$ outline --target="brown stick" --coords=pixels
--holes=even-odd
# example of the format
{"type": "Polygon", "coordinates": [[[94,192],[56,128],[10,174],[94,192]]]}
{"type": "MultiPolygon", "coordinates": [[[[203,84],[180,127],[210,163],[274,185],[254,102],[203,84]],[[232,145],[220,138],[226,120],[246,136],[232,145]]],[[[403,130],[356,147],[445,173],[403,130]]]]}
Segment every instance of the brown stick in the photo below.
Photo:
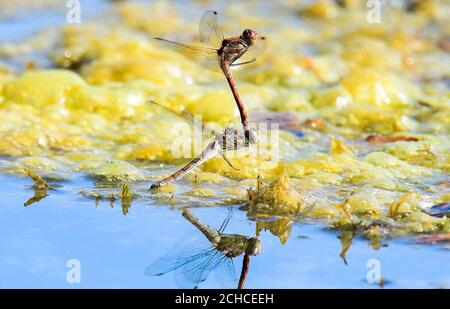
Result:
{"type": "Polygon", "coordinates": [[[250,257],[248,254],[245,254],[243,260],[242,268],[240,278],[239,277],[238,289],[244,289],[245,287],[245,283],[249,269],[250,257]]]}

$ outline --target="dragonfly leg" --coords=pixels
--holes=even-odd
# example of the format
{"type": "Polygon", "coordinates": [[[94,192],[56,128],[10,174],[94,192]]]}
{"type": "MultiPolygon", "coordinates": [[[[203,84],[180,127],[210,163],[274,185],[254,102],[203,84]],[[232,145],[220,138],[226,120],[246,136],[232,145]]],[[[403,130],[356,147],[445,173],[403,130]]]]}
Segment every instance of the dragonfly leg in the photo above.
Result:
{"type": "Polygon", "coordinates": [[[226,161],[229,166],[235,170],[239,170],[238,168],[234,167],[227,157],[225,156],[224,152],[220,152],[220,153],[225,161],[226,161]]]}
{"type": "Polygon", "coordinates": [[[256,61],[256,58],[255,58],[251,59],[251,60],[239,63],[233,63],[229,66],[237,66],[244,65],[252,63],[256,61]]]}

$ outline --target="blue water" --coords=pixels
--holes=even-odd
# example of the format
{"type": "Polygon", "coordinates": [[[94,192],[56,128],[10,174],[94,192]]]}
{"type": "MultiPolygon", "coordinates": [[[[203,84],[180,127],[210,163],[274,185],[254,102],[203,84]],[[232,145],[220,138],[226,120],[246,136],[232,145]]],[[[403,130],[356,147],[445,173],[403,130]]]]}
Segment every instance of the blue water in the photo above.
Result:
{"type": "MultiPolygon", "coordinates": [[[[173,272],[159,277],[144,276],[144,269],[158,258],[164,255],[186,234],[196,229],[182,217],[180,210],[135,201],[125,217],[118,202],[113,209],[108,201],[100,201],[97,206],[94,200],[78,197],[79,190],[93,185],[92,181],[81,177],[62,184],[58,189],[48,192],[50,196],[25,208],[22,204],[33,195],[32,183],[29,179],[2,175],[0,179],[1,186],[0,219],[1,232],[0,239],[0,288],[24,287],[35,288],[120,288],[176,288],[173,272]],[[65,278],[69,269],[66,264],[69,259],[77,259],[80,263],[80,283],[69,284],[65,278]]],[[[414,287],[436,288],[450,286],[450,268],[448,264],[448,251],[434,246],[417,245],[410,239],[388,241],[388,246],[375,251],[371,248],[366,240],[355,238],[347,254],[347,266],[339,256],[341,245],[336,232],[323,230],[322,226],[298,223],[293,225],[292,234],[285,245],[267,231],[260,234],[262,249],[260,255],[252,257],[246,286],[250,288],[331,288],[335,287],[378,288],[377,284],[370,284],[366,281],[368,260],[377,259],[387,288],[414,287]]],[[[242,210],[234,208],[226,232],[248,235],[255,235],[255,223],[248,220],[242,210]]],[[[218,228],[229,212],[228,208],[198,208],[191,211],[200,219],[210,225],[218,228]]],[[[226,273],[212,274],[199,288],[222,287],[221,275],[226,278],[226,273]]],[[[234,263],[239,276],[242,258],[235,258],[234,263]]]]}

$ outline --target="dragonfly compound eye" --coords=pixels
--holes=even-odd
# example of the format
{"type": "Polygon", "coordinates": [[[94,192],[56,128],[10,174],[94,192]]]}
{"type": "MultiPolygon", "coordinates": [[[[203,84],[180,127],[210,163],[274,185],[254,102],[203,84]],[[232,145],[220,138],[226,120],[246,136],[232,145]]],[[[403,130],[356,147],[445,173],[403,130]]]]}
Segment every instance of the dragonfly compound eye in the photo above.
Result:
{"type": "Polygon", "coordinates": [[[258,34],[254,31],[250,29],[245,29],[242,35],[242,37],[247,43],[247,44],[251,46],[251,45],[255,44],[258,36],[258,34]]]}

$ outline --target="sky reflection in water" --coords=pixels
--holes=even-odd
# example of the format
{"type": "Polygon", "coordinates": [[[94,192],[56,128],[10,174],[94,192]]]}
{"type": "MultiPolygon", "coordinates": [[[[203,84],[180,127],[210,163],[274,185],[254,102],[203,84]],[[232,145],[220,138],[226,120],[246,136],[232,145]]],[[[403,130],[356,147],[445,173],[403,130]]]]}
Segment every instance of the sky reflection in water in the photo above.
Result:
{"type": "MultiPolygon", "coordinates": [[[[32,183],[29,179],[1,175],[0,224],[2,228],[0,254],[0,288],[20,287],[99,288],[127,287],[154,288],[177,288],[173,273],[155,277],[145,275],[144,270],[153,262],[165,254],[185,235],[196,229],[182,217],[180,210],[134,202],[125,217],[118,201],[112,209],[107,201],[101,201],[96,208],[95,201],[79,197],[76,193],[82,188],[92,185],[91,181],[81,178],[65,183],[61,187],[49,192],[49,196],[37,203],[24,208],[23,203],[33,194],[32,183]],[[74,258],[81,262],[81,284],[68,284],[66,280],[67,261],[74,258]]],[[[388,288],[409,287],[425,287],[430,288],[450,286],[450,268],[441,262],[447,260],[448,252],[442,248],[415,244],[409,239],[388,241],[388,246],[374,251],[365,240],[355,238],[347,254],[347,267],[339,256],[341,245],[336,232],[326,231],[316,225],[294,224],[291,235],[286,244],[282,246],[279,239],[268,232],[262,232],[260,236],[262,247],[261,253],[251,259],[250,268],[246,284],[247,288],[314,288],[351,287],[362,288],[379,286],[368,284],[365,279],[369,269],[366,265],[371,258],[380,260],[382,273],[388,288]]],[[[226,232],[251,236],[255,234],[255,223],[248,220],[244,212],[234,207],[226,232]]],[[[228,208],[199,208],[191,211],[202,221],[218,229],[228,213],[228,208]]],[[[200,288],[221,288],[224,282],[220,279],[224,274],[219,272],[200,284],[200,288]]],[[[242,255],[233,261],[238,275],[242,264],[242,255]]]]}

